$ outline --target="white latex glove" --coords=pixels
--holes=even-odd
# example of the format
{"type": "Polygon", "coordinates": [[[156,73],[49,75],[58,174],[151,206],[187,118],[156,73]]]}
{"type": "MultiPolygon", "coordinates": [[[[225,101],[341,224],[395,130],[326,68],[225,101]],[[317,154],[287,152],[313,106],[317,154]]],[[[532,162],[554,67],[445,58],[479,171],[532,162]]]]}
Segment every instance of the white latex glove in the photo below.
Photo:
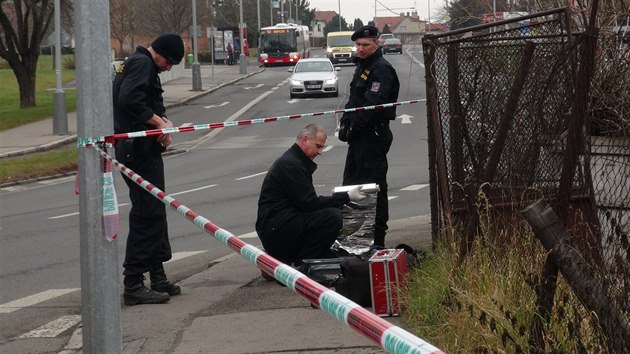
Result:
{"type": "Polygon", "coordinates": [[[349,197],[350,201],[357,202],[364,199],[366,196],[361,190],[361,186],[357,186],[347,192],[349,197]]]}

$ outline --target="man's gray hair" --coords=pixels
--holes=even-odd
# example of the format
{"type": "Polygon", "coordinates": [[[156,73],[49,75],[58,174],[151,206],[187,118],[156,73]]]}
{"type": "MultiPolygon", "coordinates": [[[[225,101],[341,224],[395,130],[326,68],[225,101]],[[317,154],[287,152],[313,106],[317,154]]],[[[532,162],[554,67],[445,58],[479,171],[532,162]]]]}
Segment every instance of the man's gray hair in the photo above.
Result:
{"type": "Polygon", "coordinates": [[[327,137],[327,134],[323,127],[317,124],[313,123],[311,123],[301,129],[297,136],[296,140],[300,140],[302,137],[307,136],[312,139],[316,138],[317,134],[321,132],[324,136],[325,137],[327,137]]]}

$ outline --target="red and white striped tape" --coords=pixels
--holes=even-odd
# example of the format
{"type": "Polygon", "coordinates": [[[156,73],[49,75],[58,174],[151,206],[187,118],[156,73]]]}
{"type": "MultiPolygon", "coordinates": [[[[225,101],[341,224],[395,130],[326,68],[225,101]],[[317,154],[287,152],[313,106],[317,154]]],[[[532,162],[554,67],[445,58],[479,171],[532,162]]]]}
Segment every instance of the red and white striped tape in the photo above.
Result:
{"type": "Polygon", "coordinates": [[[295,269],[279,261],[252,245],[246,243],[228,231],[221,228],[171,197],[109,155],[97,145],[90,144],[86,146],[95,148],[103,158],[109,161],[122,173],[132,181],[172,208],[208,234],[227,246],[268,274],[272,275],[279,281],[333,317],[367,337],[390,353],[423,354],[443,354],[443,352],[427,342],[403,329],[388,322],[341,295],[317,283],[295,269]]]}
{"type": "Polygon", "coordinates": [[[370,110],[389,108],[404,105],[413,104],[426,101],[426,99],[418,99],[391,103],[345,109],[341,109],[317,112],[272,117],[260,118],[238,121],[228,121],[220,123],[212,123],[195,125],[183,127],[176,127],[116,134],[110,136],[86,138],[77,138],[77,147],[84,147],[90,144],[106,141],[112,143],[116,140],[129,138],[157,136],[164,134],[168,134],[189,132],[222,128],[229,127],[250,125],[262,123],[267,123],[309,117],[319,116],[329,114],[335,114],[349,112],[358,112],[370,110]]]}

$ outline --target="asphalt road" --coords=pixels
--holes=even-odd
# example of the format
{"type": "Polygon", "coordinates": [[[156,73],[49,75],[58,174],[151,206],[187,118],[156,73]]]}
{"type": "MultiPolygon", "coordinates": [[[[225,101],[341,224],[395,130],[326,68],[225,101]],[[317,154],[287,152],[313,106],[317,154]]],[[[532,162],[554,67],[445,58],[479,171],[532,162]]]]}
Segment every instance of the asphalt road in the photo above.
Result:
{"type": "MultiPolygon", "coordinates": [[[[0,352],[3,344],[57,318],[80,315],[80,270],[78,197],[74,193],[74,177],[32,183],[19,191],[1,191],[0,225],[0,352]]],[[[265,173],[273,161],[292,144],[299,129],[310,122],[318,122],[329,132],[328,150],[316,160],[319,166],[313,177],[319,194],[329,194],[334,186],[340,185],[347,147],[333,135],[337,125],[337,118],[334,114],[315,117],[175,135],[174,150],[165,159],[167,187],[166,192],[199,214],[255,245],[261,244],[253,234],[258,194],[265,173]]],[[[345,105],[353,67],[348,65],[340,71],[340,96],[335,98],[290,99],[286,80],[290,75],[285,67],[275,67],[166,112],[175,125],[208,123],[333,110],[345,105]]],[[[395,140],[389,153],[390,219],[396,219],[429,214],[428,165],[426,137],[426,105],[422,103],[398,107],[399,118],[391,124],[395,140]]],[[[176,213],[169,212],[169,230],[175,259],[166,266],[171,279],[177,281],[207,268],[208,264],[232,252],[176,213]]],[[[386,55],[387,59],[396,67],[401,84],[399,101],[424,98],[424,69],[406,55],[386,55]]],[[[116,182],[120,213],[119,255],[118,266],[122,270],[129,204],[126,185],[117,173],[116,182]]],[[[34,337],[33,348],[43,347],[64,340],[61,335],[48,338],[34,337]]]]}

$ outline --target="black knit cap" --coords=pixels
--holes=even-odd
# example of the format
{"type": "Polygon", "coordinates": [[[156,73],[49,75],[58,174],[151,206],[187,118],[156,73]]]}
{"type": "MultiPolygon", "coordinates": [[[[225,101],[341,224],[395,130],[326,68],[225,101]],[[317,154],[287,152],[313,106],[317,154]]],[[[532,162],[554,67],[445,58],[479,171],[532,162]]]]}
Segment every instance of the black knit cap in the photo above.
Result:
{"type": "Polygon", "coordinates": [[[378,30],[375,26],[369,25],[364,25],[355,31],[351,37],[352,42],[357,40],[355,39],[364,38],[378,38],[378,30]]]}
{"type": "Polygon", "coordinates": [[[159,54],[166,58],[172,65],[176,65],[180,63],[184,55],[184,48],[183,41],[180,35],[175,33],[168,33],[160,36],[155,39],[151,45],[151,47],[159,54]]]}

